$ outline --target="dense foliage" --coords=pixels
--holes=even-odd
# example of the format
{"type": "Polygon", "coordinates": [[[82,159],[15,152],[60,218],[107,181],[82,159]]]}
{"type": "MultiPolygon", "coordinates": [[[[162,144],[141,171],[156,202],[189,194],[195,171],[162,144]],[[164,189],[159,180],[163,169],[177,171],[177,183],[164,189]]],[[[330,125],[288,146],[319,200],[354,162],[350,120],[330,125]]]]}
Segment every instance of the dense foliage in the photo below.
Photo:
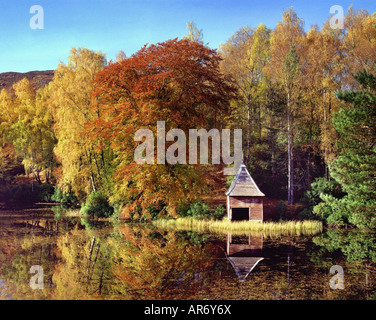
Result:
{"type": "Polygon", "coordinates": [[[95,192],[92,192],[88,197],[86,201],[83,205],[80,211],[91,217],[108,217],[112,215],[114,211],[113,207],[109,204],[108,199],[99,191],[95,192]]]}

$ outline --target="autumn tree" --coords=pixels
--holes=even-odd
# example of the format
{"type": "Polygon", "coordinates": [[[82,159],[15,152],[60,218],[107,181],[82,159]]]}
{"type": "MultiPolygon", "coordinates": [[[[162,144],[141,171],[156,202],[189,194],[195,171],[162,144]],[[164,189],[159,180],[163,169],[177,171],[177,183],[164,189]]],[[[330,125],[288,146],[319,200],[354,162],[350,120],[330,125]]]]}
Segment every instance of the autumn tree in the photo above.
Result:
{"type": "Polygon", "coordinates": [[[244,27],[237,31],[226,43],[221,45],[220,49],[223,60],[221,64],[221,70],[233,80],[238,89],[238,94],[236,98],[231,101],[230,112],[227,119],[227,124],[235,128],[242,128],[244,137],[244,161],[251,169],[251,171],[257,171],[258,165],[254,160],[258,157],[261,152],[266,149],[263,140],[267,134],[266,123],[265,119],[267,111],[267,86],[268,80],[264,69],[268,63],[270,58],[270,30],[263,24],[261,24],[255,29],[248,27],[244,27]]]}
{"type": "Polygon", "coordinates": [[[279,22],[277,26],[273,31],[271,37],[271,61],[269,67],[269,73],[274,84],[281,89],[284,94],[285,104],[287,140],[287,154],[288,158],[287,162],[288,178],[288,204],[294,204],[294,120],[298,111],[299,101],[301,93],[301,88],[299,78],[301,71],[301,66],[299,61],[301,42],[304,36],[303,23],[297,16],[292,8],[284,12],[282,22],[279,22]]]}
{"type": "MultiPolygon", "coordinates": [[[[351,86],[352,89],[357,89],[358,84],[351,75],[356,74],[358,70],[364,69],[368,72],[374,72],[374,62],[376,59],[376,30],[375,26],[376,22],[376,13],[371,15],[367,10],[361,9],[356,10],[351,6],[348,10],[345,16],[344,25],[343,45],[341,49],[343,53],[346,68],[343,77],[344,83],[351,86]]],[[[342,89],[346,89],[344,86],[342,89]]]]}
{"type": "Polygon", "coordinates": [[[339,102],[336,96],[336,92],[341,88],[341,77],[344,67],[344,60],[341,51],[342,42],[341,37],[342,31],[330,28],[329,22],[326,22],[320,31],[317,26],[310,29],[303,41],[304,47],[302,57],[303,73],[301,79],[304,90],[302,100],[305,106],[301,111],[299,123],[302,124],[301,128],[303,140],[301,145],[306,155],[306,182],[305,189],[309,188],[315,169],[313,165],[313,161],[314,157],[319,157],[324,160],[325,168],[325,176],[329,179],[328,164],[335,156],[335,150],[333,140],[335,132],[330,121],[332,114],[339,109],[339,102]]]}
{"type": "MultiPolygon", "coordinates": [[[[91,107],[97,110],[99,117],[88,125],[87,132],[94,144],[101,150],[111,149],[113,153],[113,164],[116,168],[115,188],[114,199],[128,200],[124,213],[129,214],[141,208],[143,213],[147,213],[147,208],[153,205],[159,206],[163,202],[166,212],[173,215],[182,199],[191,200],[201,195],[210,184],[210,166],[178,164],[173,165],[161,163],[154,157],[154,164],[137,164],[134,160],[134,152],[139,142],[134,141],[136,131],[142,128],[150,129],[156,137],[157,121],[165,121],[166,132],[172,128],[180,128],[188,137],[188,130],[194,128],[205,128],[210,118],[225,113],[234,90],[225,80],[219,70],[220,58],[215,50],[210,49],[196,41],[175,39],[154,45],[146,46],[129,58],[117,63],[111,63],[97,74],[93,96],[96,103],[91,107]]],[[[167,141],[166,149],[172,144],[167,141]]]]}
{"type": "Polygon", "coordinates": [[[14,95],[12,96],[5,92],[1,93],[2,127],[3,137],[5,138],[4,142],[13,145],[16,153],[22,160],[26,173],[31,173],[33,177],[38,183],[42,183],[40,173],[44,171],[45,182],[49,182],[51,175],[54,161],[53,158],[53,150],[56,140],[52,128],[53,118],[47,107],[48,95],[44,88],[35,91],[29,81],[26,78],[14,84],[13,87],[14,95]]]}
{"type": "Polygon", "coordinates": [[[116,62],[120,62],[125,59],[127,58],[125,52],[122,50],[120,50],[117,55],[116,58],[115,62],[116,60],[116,62]]]}
{"type": "Polygon", "coordinates": [[[2,89],[0,93],[0,114],[1,120],[0,124],[1,136],[1,144],[3,145],[7,143],[7,134],[10,130],[11,125],[17,120],[17,116],[15,112],[15,108],[13,98],[10,92],[5,89],[2,89]]]}
{"type": "Polygon", "coordinates": [[[10,93],[6,90],[2,89],[0,93],[0,170],[0,174],[1,180],[6,187],[10,190],[9,185],[13,179],[12,170],[19,165],[19,161],[16,152],[15,154],[14,146],[9,139],[9,134],[11,126],[16,120],[16,115],[14,111],[14,106],[12,97],[10,93]]]}
{"type": "Polygon", "coordinates": [[[185,38],[190,40],[192,41],[196,41],[202,44],[203,42],[203,30],[201,29],[199,30],[196,25],[193,21],[191,21],[187,23],[186,27],[187,31],[187,35],[185,38]]]}
{"type": "Polygon", "coordinates": [[[96,73],[102,69],[106,64],[105,56],[100,52],[94,52],[85,48],[81,49],[72,48],[67,64],[61,63],[58,66],[53,80],[49,85],[48,89],[51,95],[51,105],[50,109],[54,116],[54,131],[58,141],[54,151],[61,165],[62,175],[58,182],[59,187],[64,191],[68,191],[72,190],[80,199],[84,199],[89,194],[100,186],[105,179],[103,171],[104,165],[104,155],[95,151],[92,144],[83,133],[85,129],[85,123],[91,121],[99,115],[94,110],[89,108],[92,102],[91,97],[91,92],[94,86],[94,80],[96,73]]]}
{"type": "Polygon", "coordinates": [[[232,126],[240,126],[248,130],[243,130],[249,136],[251,132],[247,129],[247,125],[250,119],[247,118],[249,107],[253,98],[251,94],[251,87],[249,55],[249,49],[254,30],[245,26],[239,30],[225,43],[220,46],[220,52],[223,59],[220,66],[223,73],[231,77],[238,89],[238,94],[231,103],[229,114],[226,121],[232,126]]]}

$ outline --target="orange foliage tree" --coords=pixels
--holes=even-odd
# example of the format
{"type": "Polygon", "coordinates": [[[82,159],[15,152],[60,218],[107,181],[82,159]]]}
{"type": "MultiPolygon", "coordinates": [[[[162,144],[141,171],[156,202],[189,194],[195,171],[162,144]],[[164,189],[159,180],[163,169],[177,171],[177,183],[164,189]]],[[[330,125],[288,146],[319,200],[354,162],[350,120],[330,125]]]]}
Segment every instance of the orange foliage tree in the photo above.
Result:
{"type": "Polygon", "coordinates": [[[87,124],[87,133],[91,140],[98,148],[111,150],[109,160],[114,169],[115,181],[112,192],[114,200],[127,201],[123,212],[126,217],[135,212],[148,215],[147,208],[161,206],[169,215],[174,215],[182,200],[190,201],[203,194],[212,181],[214,168],[210,165],[166,164],[137,164],[134,160],[134,152],[139,142],[134,141],[135,132],[141,128],[150,129],[156,135],[157,121],[165,121],[166,132],[172,128],[182,129],[188,138],[188,129],[212,128],[221,125],[221,118],[226,114],[229,102],[235,92],[234,87],[223,76],[219,70],[220,57],[215,50],[211,49],[197,41],[186,39],[180,40],[175,39],[154,45],[146,46],[129,58],[110,64],[97,74],[93,96],[92,111],[97,114],[98,118],[87,124]]]}

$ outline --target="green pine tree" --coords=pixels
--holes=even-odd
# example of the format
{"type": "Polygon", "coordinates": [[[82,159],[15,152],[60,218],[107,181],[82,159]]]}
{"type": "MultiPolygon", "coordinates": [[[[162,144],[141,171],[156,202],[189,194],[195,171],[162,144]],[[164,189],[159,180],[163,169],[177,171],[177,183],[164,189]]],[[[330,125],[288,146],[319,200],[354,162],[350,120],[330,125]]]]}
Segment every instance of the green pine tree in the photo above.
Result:
{"type": "Polygon", "coordinates": [[[331,199],[334,201],[325,201],[331,206],[332,216],[337,218],[344,217],[352,224],[360,228],[372,229],[376,228],[376,76],[365,71],[359,71],[354,77],[360,85],[360,89],[356,91],[349,91],[339,92],[338,97],[350,106],[341,109],[333,118],[333,124],[338,134],[339,138],[337,142],[339,153],[339,157],[332,162],[330,166],[330,171],[331,175],[341,186],[343,190],[347,195],[341,199],[331,199]]]}

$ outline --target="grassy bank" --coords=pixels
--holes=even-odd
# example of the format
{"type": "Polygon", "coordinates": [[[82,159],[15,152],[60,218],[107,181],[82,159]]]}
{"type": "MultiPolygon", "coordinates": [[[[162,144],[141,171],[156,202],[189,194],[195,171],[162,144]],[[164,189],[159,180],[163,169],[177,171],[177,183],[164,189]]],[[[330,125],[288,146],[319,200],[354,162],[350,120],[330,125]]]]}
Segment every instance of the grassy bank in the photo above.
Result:
{"type": "Polygon", "coordinates": [[[154,225],[160,228],[184,230],[189,230],[201,232],[222,233],[240,234],[257,233],[262,233],[266,236],[295,235],[314,235],[322,232],[323,228],[322,222],[310,220],[300,221],[268,222],[242,221],[233,221],[231,222],[226,219],[222,220],[199,220],[191,218],[179,218],[175,219],[162,219],[153,221],[154,225]]]}

